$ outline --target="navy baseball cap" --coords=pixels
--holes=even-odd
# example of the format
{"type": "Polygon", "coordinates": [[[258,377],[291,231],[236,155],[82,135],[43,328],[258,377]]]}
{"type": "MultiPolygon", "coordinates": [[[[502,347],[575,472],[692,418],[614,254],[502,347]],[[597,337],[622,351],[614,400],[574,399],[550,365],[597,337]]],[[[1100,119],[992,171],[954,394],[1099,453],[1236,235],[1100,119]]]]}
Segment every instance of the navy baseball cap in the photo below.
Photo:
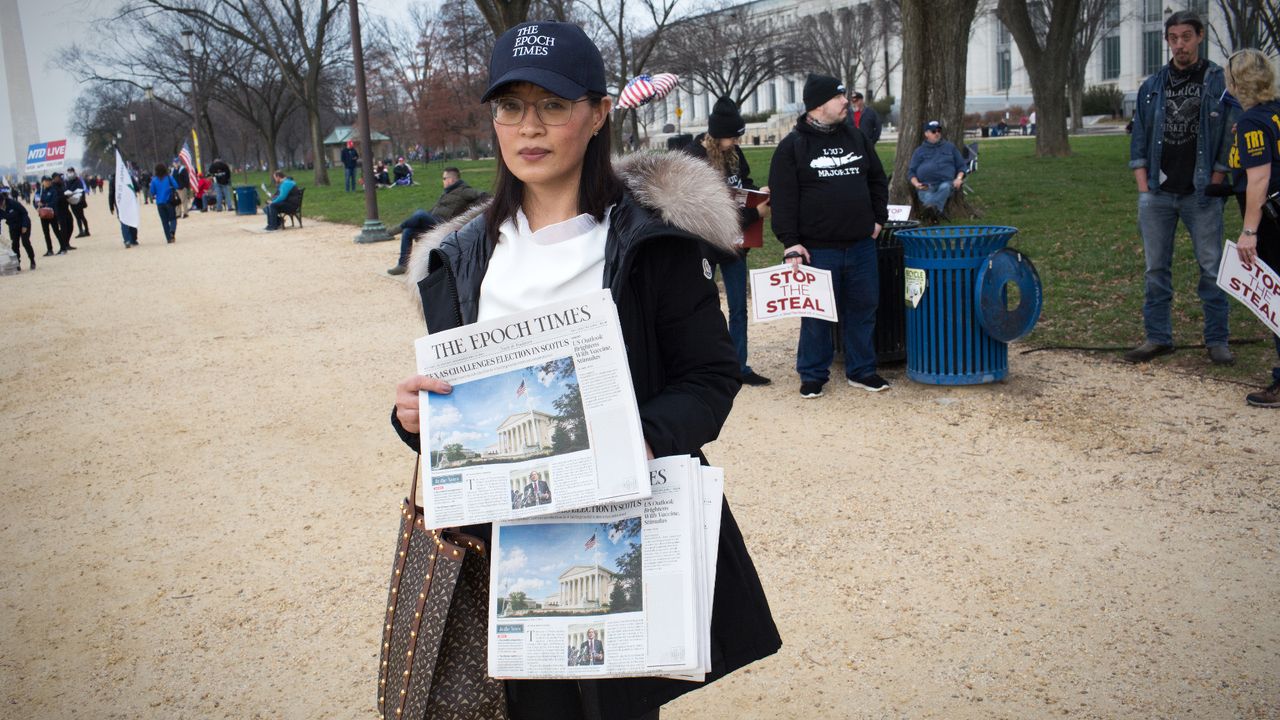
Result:
{"type": "Polygon", "coordinates": [[[607,95],[604,65],[600,51],[579,26],[569,23],[532,21],[513,26],[497,40],[491,56],[488,87],[480,101],[487,103],[501,86],[515,82],[529,82],[565,99],[576,99],[589,92],[607,95]]]}
{"type": "Polygon", "coordinates": [[[932,120],[925,123],[923,129],[926,131],[934,130],[937,131],[942,131],[942,126],[940,122],[936,120],[932,120]]]}

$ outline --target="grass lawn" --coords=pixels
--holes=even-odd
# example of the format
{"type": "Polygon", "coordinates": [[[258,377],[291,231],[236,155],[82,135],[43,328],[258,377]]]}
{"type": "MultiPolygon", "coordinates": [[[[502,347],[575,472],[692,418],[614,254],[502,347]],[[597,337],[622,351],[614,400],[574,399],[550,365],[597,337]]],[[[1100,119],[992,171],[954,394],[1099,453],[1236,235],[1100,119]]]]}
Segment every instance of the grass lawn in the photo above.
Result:
{"type": "MultiPolygon", "coordinates": [[[[1044,286],[1044,310],[1034,333],[1022,343],[1026,348],[1053,345],[1128,348],[1143,340],[1141,313],[1143,254],[1136,227],[1136,191],[1128,164],[1128,136],[1073,137],[1071,158],[1035,158],[1032,137],[981,141],[980,168],[969,182],[983,217],[965,223],[1009,225],[1020,229],[1011,244],[1034,260],[1044,286]]],[[[1159,361],[1212,377],[1265,384],[1276,356],[1267,328],[1235,300],[1231,301],[1231,331],[1238,364],[1228,369],[1209,365],[1203,349],[1185,349],[1159,361]],[[1254,344],[1234,344],[1255,339],[1254,344]]],[[[1176,344],[1202,343],[1200,304],[1195,292],[1198,271],[1185,230],[1180,228],[1176,243],[1174,274],[1175,298],[1173,309],[1176,344]]],[[[439,174],[445,163],[415,166],[419,186],[379,190],[380,216],[388,226],[397,223],[417,208],[430,208],[440,191],[439,174]]],[[[304,215],[355,225],[363,223],[363,193],[342,193],[340,168],[333,175],[335,186],[307,189],[304,215]]],[[[489,191],[494,178],[493,161],[454,161],[470,184],[489,191]]],[[[757,184],[766,184],[772,148],[744,148],[757,184]]],[[[778,264],[782,250],[766,224],[766,246],[750,255],[752,267],[778,264]]],[[[1226,236],[1233,239],[1239,234],[1240,218],[1234,199],[1225,207],[1226,236]]],[[[877,146],[886,167],[891,166],[895,149],[889,142],[877,146]]],[[[235,178],[236,182],[263,182],[266,173],[235,178]]],[[[309,187],[307,170],[294,175],[303,187],[309,187]]]]}

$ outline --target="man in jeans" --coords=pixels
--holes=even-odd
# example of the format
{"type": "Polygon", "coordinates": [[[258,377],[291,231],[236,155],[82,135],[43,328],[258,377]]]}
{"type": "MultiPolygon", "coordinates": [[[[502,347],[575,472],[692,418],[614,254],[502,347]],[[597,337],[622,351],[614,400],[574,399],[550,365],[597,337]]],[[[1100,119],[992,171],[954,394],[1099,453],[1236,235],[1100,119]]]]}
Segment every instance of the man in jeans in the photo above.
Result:
{"type": "Polygon", "coordinates": [[[357,173],[359,172],[360,160],[360,156],[355,146],[354,141],[348,141],[340,154],[340,158],[344,168],[344,192],[353,192],[357,190],[357,173]]]}
{"type": "Polygon", "coordinates": [[[1205,36],[1203,21],[1192,11],[1179,11],[1165,20],[1165,38],[1172,54],[1171,62],[1147,79],[1138,91],[1131,143],[1131,162],[1138,189],[1138,223],[1146,257],[1144,317],[1146,341],[1123,356],[1128,362],[1141,363],[1174,351],[1171,316],[1173,290],[1171,270],[1176,226],[1180,219],[1188,230],[1200,271],[1198,291],[1204,315],[1204,339],[1210,359],[1217,364],[1230,364],[1235,360],[1228,347],[1228,307],[1226,295],[1215,283],[1222,253],[1223,223],[1223,198],[1206,196],[1206,188],[1224,179],[1229,151],[1227,109],[1223,102],[1225,83],[1223,69],[1198,54],[1205,36]]]}
{"type": "Polygon", "coordinates": [[[208,168],[208,172],[214,183],[213,187],[215,196],[216,208],[218,212],[231,209],[231,184],[232,172],[229,164],[220,158],[215,158],[208,168]]]}
{"type": "Polygon", "coordinates": [[[405,273],[413,245],[417,237],[428,232],[438,224],[451,220],[467,211],[472,206],[489,198],[488,193],[474,189],[463,180],[459,169],[455,167],[446,167],[442,173],[443,193],[429,212],[419,209],[400,224],[401,236],[401,244],[397,264],[386,272],[391,275],[401,275],[405,273]]]}
{"type": "MultiPolygon", "coordinates": [[[[772,158],[769,179],[774,233],[785,248],[785,258],[794,266],[802,263],[831,272],[837,312],[844,325],[844,372],[850,385],[875,393],[890,387],[877,373],[873,336],[879,292],[875,239],[887,219],[888,183],[873,144],[865,134],[845,122],[848,105],[844,87],[834,76],[808,75],[803,92],[805,109],[794,129],[781,141],[772,158]]],[[[805,399],[822,396],[834,352],[830,322],[809,318],[802,318],[796,366],[801,379],[800,393],[805,399]]]]}

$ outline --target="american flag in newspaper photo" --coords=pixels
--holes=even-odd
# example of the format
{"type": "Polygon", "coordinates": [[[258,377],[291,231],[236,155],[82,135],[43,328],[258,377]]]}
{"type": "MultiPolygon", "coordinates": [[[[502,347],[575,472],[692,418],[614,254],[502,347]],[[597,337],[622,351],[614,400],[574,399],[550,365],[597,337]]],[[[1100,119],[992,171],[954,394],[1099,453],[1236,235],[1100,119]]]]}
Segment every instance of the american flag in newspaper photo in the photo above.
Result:
{"type": "Polygon", "coordinates": [[[496,525],[498,553],[493,566],[499,617],[560,617],[643,611],[643,558],[642,519],[636,515],[609,522],[571,522],[561,521],[496,525]]]}

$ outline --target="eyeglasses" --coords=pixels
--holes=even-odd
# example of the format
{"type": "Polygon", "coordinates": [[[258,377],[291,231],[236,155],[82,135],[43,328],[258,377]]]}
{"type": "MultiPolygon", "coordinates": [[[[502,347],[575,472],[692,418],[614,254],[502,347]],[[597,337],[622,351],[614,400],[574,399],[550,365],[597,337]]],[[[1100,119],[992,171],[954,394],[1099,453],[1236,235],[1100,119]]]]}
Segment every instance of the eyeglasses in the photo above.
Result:
{"type": "Polygon", "coordinates": [[[571,118],[576,103],[586,102],[589,98],[583,98],[573,101],[557,97],[547,97],[531,103],[516,97],[500,97],[490,102],[492,117],[497,124],[510,126],[519,124],[524,120],[527,108],[532,104],[540,123],[549,126],[561,126],[567,124],[571,118]]]}

